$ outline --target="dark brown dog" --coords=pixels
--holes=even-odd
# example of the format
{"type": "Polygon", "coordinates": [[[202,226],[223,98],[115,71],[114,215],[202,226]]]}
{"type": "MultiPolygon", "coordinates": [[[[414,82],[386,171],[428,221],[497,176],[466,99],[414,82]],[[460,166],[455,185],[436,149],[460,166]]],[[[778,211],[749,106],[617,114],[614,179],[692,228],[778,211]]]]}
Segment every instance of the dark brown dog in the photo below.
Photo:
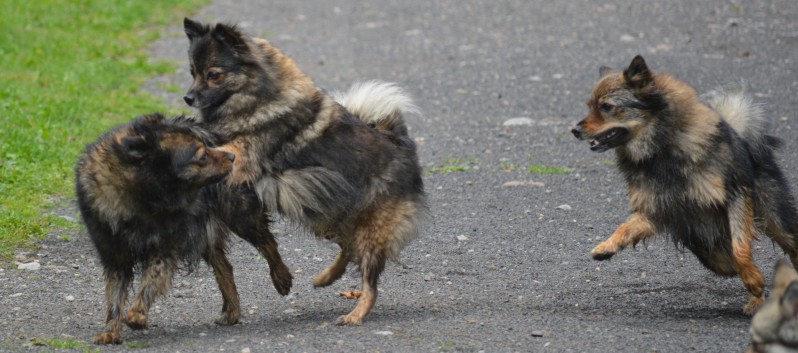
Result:
{"type": "Polygon", "coordinates": [[[94,339],[97,344],[122,343],[121,332],[123,322],[135,330],[147,327],[147,313],[154,300],[169,289],[175,272],[181,263],[190,271],[201,258],[212,267],[223,298],[222,316],[215,323],[228,326],[237,322],[240,314],[240,306],[231,266],[225,254],[228,231],[207,232],[212,229],[229,229],[254,244],[269,262],[278,292],[285,295],[291,287],[290,273],[277,252],[277,246],[268,230],[268,216],[255,193],[238,192],[236,199],[222,197],[218,185],[233,169],[234,154],[210,147],[210,135],[184,119],[168,120],[156,113],[138,118],[131,123],[112,130],[88,147],[76,166],[76,191],[81,214],[104,268],[107,328],[94,339]],[[136,266],[142,270],[140,288],[127,313],[124,309],[136,266]]]}
{"type": "Polygon", "coordinates": [[[315,286],[327,286],[340,278],[349,262],[355,262],[362,275],[362,295],[355,309],[338,320],[337,324],[356,325],[370,312],[376,300],[378,279],[388,259],[396,259],[403,247],[419,235],[421,224],[427,213],[423,184],[414,142],[409,138],[402,113],[415,110],[409,99],[395,85],[373,82],[358,85],[337,102],[314,85],[312,81],[298,69],[294,62],[264,40],[247,36],[234,27],[222,24],[208,26],[186,19],[183,25],[190,41],[189,56],[194,82],[185,97],[187,104],[198,109],[200,124],[219,135],[228,150],[236,154],[235,168],[226,181],[226,185],[252,185],[268,209],[279,212],[323,238],[333,241],[342,247],[337,260],[314,279],[315,286]]]}

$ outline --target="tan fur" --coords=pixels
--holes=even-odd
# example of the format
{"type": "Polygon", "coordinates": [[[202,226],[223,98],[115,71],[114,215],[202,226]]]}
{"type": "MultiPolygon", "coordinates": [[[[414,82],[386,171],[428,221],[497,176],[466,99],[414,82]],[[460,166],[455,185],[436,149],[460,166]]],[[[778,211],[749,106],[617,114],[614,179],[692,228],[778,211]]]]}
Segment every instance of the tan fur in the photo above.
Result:
{"type": "Polygon", "coordinates": [[[794,265],[798,267],[798,235],[795,230],[798,216],[792,196],[774,160],[773,151],[776,139],[765,135],[761,110],[739,89],[713,91],[701,100],[692,86],[669,75],[651,73],[641,56],[636,56],[624,72],[601,70],[602,76],[587,103],[591,112],[571,130],[577,138],[587,140],[593,151],[615,150],[617,165],[628,186],[631,217],[608,238],[591,251],[595,260],[607,260],[623,249],[659,232],[668,233],[676,245],[685,247],[695,254],[705,267],[721,276],[739,276],[751,298],[742,310],[746,314],[751,314],[762,304],[764,296],[764,277],[753,260],[752,243],[760,232],[772,238],[790,257],[794,265]]]}

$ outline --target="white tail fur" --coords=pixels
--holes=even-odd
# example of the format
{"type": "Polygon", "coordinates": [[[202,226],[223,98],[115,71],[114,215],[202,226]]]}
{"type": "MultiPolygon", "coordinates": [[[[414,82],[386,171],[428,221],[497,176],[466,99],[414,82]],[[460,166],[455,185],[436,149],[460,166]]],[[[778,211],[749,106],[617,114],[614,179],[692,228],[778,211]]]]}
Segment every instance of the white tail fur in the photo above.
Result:
{"type": "Polygon", "coordinates": [[[718,112],[721,116],[743,139],[747,141],[753,146],[762,146],[765,141],[765,121],[761,107],[753,102],[750,96],[746,94],[744,81],[740,84],[721,88],[710,92],[702,96],[703,100],[713,109],[718,112]]]}
{"type": "Polygon", "coordinates": [[[337,92],[332,93],[333,98],[342,105],[351,113],[367,124],[373,124],[377,128],[407,135],[407,130],[402,116],[407,113],[419,114],[419,110],[410,97],[399,87],[392,83],[373,80],[364,82],[356,83],[345,93],[337,92]]]}

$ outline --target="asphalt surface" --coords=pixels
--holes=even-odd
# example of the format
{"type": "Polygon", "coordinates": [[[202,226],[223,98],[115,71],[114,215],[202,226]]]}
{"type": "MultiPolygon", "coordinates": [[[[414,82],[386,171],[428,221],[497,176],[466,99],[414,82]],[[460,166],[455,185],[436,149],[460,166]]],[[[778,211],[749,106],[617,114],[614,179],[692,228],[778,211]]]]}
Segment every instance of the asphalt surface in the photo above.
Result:
{"type": "MultiPolygon", "coordinates": [[[[667,71],[703,91],[744,78],[766,111],[771,132],[785,140],[778,157],[793,189],[798,190],[798,144],[793,135],[798,126],[798,74],[798,3],[792,0],[752,1],[384,1],[378,2],[330,1],[218,1],[190,16],[202,21],[238,23],[248,33],[265,37],[295,60],[325,90],[344,90],[355,80],[376,79],[397,82],[413,96],[425,114],[407,118],[424,166],[431,171],[459,159],[469,168],[465,171],[424,175],[434,218],[420,239],[404,250],[401,265],[389,265],[382,277],[377,305],[361,327],[337,327],[331,323],[355,305],[337,292],[358,288],[359,280],[350,273],[329,288],[312,289],[312,277],[335,258],[336,247],[278,222],[280,250],[296,278],[290,296],[281,298],[271,286],[265,261],[250,247],[238,240],[231,250],[244,313],[240,324],[221,328],[211,324],[221,308],[221,297],[207,267],[176,279],[175,289],[151,311],[150,330],[122,333],[130,345],[101,347],[101,351],[354,352],[742,352],[749,341],[749,318],[740,314],[748,296],[738,278],[718,278],[702,267],[692,254],[680,252],[663,236],[636,250],[628,249],[607,262],[592,261],[588,252],[624,221],[628,213],[625,188],[612,163],[612,153],[595,154],[569,134],[570,127],[587,113],[584,102],[596,81],[601,64],[622,68],[637,54],[642,54],[654,72],[667,71]],[[527,169],[531,164],[567,168],[567,174],[531,174],[527,169]],[[507,120],[520,117],[527,125],[503,126],[507,120]]],[[[0,350],[55,350],[32,344],[54,338],[87,342],[103,327],[101,270],[84,233],[75,233],[68,242],[58,233],[51,235],[37,254],[20,254],[20,261],[39,261],[39,271],[0,270],[0,350]]],[[[154,59],[178,61],[181,69],[174,75],[153,80],[145,89],[165,97],[176,110],[192,114],[179,99],[190,83],[181,13],[152,49],[154,59]]],[[[755,258],[769,279],[780,252],[767,239],[757,243],[755,258]]],[[[77,217],[68,199],[60,213],[65,217],[77,217]]]]}

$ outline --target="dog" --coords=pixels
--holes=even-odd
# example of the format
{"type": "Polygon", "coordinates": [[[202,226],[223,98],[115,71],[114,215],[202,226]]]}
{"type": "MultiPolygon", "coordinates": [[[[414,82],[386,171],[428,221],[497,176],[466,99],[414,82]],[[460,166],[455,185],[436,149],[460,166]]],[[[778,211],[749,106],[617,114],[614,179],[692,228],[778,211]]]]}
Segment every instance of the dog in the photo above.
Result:
{"type": "Polygon", "coordinates": [[[773,288],[768,299],[752,318],[750,330],[752,337],[752,342],[746,353],[793,353],[798,352],[798,273],[789,263],[786,259],[781,259],[776,264],[773,288]]]}
{"type": "Polygon", "coordinates": [[[622,73],[601,67],[601,78],[588,101],[589,114],[571,130],[576,138],[589,141],[591,151],[601,152],[614,149],[616,164],[627,184],[631,216],[607,239],[594,248],[591,253],[595,260],[607,260],[629,245],[634,245],[658,233],[668,233],[676,245],[691,251],[706,268],[721,276],[739,276],[751,296],[742,312],[750,315],[762,304],[764,295],[764,277],[754,262],[751,251],[752,242],[760,231],[770,237],[787,253],[794,265],[798,264],[798,226],[795,203],[786,180],[775,160],[774,151],[779,146],[779,140],[765,133],[763,112],[740,87],[729,87],[711,92],[701,99],[691,86],[669,75],[652,73],[641,56],[636,56],[622,73]]]}
{"type": "Polygon", "coordinates": [[[344,274],[348,263],[353,262],[361,273],[362,293],[354,310],[336,320],[338,325],[359,325],[376,303],[378,278],[389,259],[397,261],[401,250],[418,236],[428,210],[415,143],[410,139],[403,116],[417,110],[405,93],[393,84],[371,81],[355,85],[351,90],[335,99],[317,87],[297,66],[293,61],[265,40],[247,35],[234,26],[224,24],[206,25],[185,18],[184,28],[189,40],[189,59],[193,82],[184,99],[188,105],[197,109],[199,124],[219,136],[223,144],[237,156],[232,172],[225,182],[229,185],[246,185],[252,187],[269,210],[283,215],[291,221],[308,229],[318,237],[330,240],[341,247],[337,259],[314,279],[314,287],[329,286],[344,274]]]}
{"type": "Polygon", "coordinates": [[[237,323],[240,313],[239,299],[233,276],[233,269],[226,256],[227,231],[208,232],[209,229],[224,229],[234,232],[255,245],[268,261],[277,290],[285,296],[291,287],[291,277],[278,252],[276,243],[268,231],[268,216],[255,193],[238,192],[236,198],[224,198],[217,186],[233,169],[235,154],[211,147],[212,136],[185,118],[167,119],[162,114],[149,114],[109,131],[88,147],[75,168],[77,202],[83,220],[103,267],[106,302],[106,329],[95,337],[94,344],[118,344],[122,342],[121,333],[123,323],[134,329],[147,328],[147,312],[156,298],[166,293],[179,266],[192,270],[201,258],[211,266],[223,298],[222,314],[215,322],[221,325],[231,325],[237,323]],[[141,270],[140,287],[127,313],[123,312],[136,267],[141,270]]]}

